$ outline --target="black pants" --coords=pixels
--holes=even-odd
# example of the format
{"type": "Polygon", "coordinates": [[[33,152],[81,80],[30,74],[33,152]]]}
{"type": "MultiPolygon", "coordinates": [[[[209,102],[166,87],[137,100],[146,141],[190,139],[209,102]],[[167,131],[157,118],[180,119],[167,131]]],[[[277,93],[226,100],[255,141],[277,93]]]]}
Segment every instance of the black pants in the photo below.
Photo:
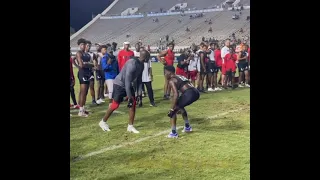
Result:
{"type": "Polygon", "coordinates": [[[77,105],[75,94],[74,88],[72,84],[72,79],[70,79],[70,92],[71,98],[73,102],[74,105],[77,105]]]}
{"type": "Polygon", "coordinates": [[[148,94],[148,98],[149,96],[150,103],[153,102],[154,102],[154,96],[152,86],[152,82],[143,82],[142,86],[144,86],[145,84],[148,94]]]}
{"type": "Polygon", "coordinates": [[[180,97],[178,100],[177,105],[180,109],[185,109],[183,108],[191,104],[199,99],[200,95],[198,90],[194,88],[190,88],[186,90],[185,91],[180,97]]]}

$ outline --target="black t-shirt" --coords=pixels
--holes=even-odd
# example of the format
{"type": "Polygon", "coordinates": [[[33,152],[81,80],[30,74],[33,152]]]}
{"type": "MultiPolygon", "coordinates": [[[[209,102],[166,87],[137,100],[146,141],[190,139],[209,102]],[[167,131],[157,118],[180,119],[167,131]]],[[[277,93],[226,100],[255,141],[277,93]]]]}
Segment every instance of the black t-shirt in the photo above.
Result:
{"type": "Polygon", "coordinates": [[[185,54],[181,54],[177,59],[178,62],[177,67],[183,69],[187,68],[188,67],[188,63],[187,65],[186,63],[182,65],[181,62],[182,62],[188,58],[185,54]]]}
{"type": "Polygon", "coordinates": [[[175,78],[177,81],[176,86],[177,90],[179,90],[186,84],[190,84],[189,80],[183,76],[177,75],[176,75],[172,78],[175,78]]]}
{"type": "MultiPolygon", "coordinates": [[[[242,58],[246,56],[248,54],[244,51],[239,52],[241,53],[240,58],[242,58]]],[[[241,63],[242,64],[247,62],[247,59],[243,59],[238,61],[240,62],[238,63],[241,63]]]]}

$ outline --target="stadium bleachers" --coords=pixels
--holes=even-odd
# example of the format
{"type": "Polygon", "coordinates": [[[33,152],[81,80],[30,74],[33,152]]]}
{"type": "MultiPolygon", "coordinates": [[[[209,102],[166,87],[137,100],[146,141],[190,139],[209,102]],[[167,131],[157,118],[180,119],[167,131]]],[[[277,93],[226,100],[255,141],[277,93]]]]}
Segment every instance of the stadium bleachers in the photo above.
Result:
{"type": "MultiPolygon", "coordinates": [[[[99,19],[70,41],[71,47],[77,47],[76,43],[79,38],[83,38],[91,40],[94,44],[95,42],[104,43],[116,42],[121,45],[125,40],[134,43],[141,39],[143,43],[152,46],[157,46],[161,37],[164,41],[166,35],[169,35],[170,39],[174,39],[177,46],[188,46],[194,43],[200,43],[202,37],[214,37],[218,39],[223,39],[229,37],[229,35],[241,28],[248,30],[250,27],[250,21],[246,21],[246,17],[250,15],[250,9],[248,10],[243,10],[239,20],[234,20],[231,18],[235,13],[240,14],[236,11],[230,11],[226,10],[222,11],[206,12],[202,18],[189,19],[191,14],[185,14],[185,16],[177,15],[172,15],[152,17],[133,18],[111,19],[99,19]],[[212,24],[204,23],[211,18],[212,24]],[[212,33],[207,32],[211,26],[212,28],[212,33]],[[152,22],[156,17],[159,22],[152,22]],[[186,30],[187,26],[190,30],[188,33],[186,30]],[[178,20],[182,20],[179,24],[178,20]]],[[[119,0],[106,14],[106,16],[113,14],[119,14],[124,10],[131,7],[139,7],[139,12],[159,12],[162,7],[164,11],[179,3],[186,2],[188,3],[187,8],[207,9],[220,4],[226,0],[199,0],[195,1],[191,0],[178,1],[174,0],[163,0],[159,1],[155,0],[138,0],[134,1],[128,0],[119,0]]],[[[251,0],[246,0],[239,2],[242,4],[249,4],[251,0]]]]}

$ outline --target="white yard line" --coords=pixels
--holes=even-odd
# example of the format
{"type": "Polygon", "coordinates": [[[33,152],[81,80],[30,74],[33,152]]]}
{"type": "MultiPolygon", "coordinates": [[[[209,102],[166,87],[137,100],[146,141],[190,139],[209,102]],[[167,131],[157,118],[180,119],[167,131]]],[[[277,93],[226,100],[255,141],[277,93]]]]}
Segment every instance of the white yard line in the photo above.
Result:
{"type": "MultiPolygon", "coordinates": [[[[165,130],[151,136],[149,136],[142,138],[136,140],[132,142],[128,142],[117,145],[115,145],[103,148],[100,150],[88,153],[88,154],[81,156],[80,156],[73,160],[73,162],[79,161],[85,159],[89,157],[103,153],[107,151],[118,149],[124,147],[124,146],[133,145],[140,142],[145,141],[152,138],[166,134],[170,132],[170,130],[165,130]]],[[[243,110],[243,108],[239,108],[241,109],[233,110],[232,110],[225,112],[212,116],[207,117],[206,119],[214,119],[218,117],[226,115],[230,113],[237,112],[243,110]]],[[[182,126],[180,126],[176,128],[178,130],[184,127],[182,126]]]]}
{"type": "Polygon", "coordinates": [[[209,116],[205,119],[214,119],[218,117],[226,115],[230,113],[237,112],[243,110],[243,108],[239,108],[241,109],[232,110],[225,112],[212,116],[209,116]]]}

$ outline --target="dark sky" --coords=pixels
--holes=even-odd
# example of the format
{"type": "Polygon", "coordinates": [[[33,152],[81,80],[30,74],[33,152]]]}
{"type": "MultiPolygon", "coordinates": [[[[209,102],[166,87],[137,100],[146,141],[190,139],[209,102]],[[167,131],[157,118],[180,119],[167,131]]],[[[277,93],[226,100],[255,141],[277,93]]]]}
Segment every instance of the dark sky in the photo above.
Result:
{"type": "Polygon", "coordinates": [[[74,28],[76,31],[78,30],[86,24],[92,19],[92,12],[95,16],[96,15],[103,12],[113,1],[114,0],[70,0],[70,26],[74,28]]]}

